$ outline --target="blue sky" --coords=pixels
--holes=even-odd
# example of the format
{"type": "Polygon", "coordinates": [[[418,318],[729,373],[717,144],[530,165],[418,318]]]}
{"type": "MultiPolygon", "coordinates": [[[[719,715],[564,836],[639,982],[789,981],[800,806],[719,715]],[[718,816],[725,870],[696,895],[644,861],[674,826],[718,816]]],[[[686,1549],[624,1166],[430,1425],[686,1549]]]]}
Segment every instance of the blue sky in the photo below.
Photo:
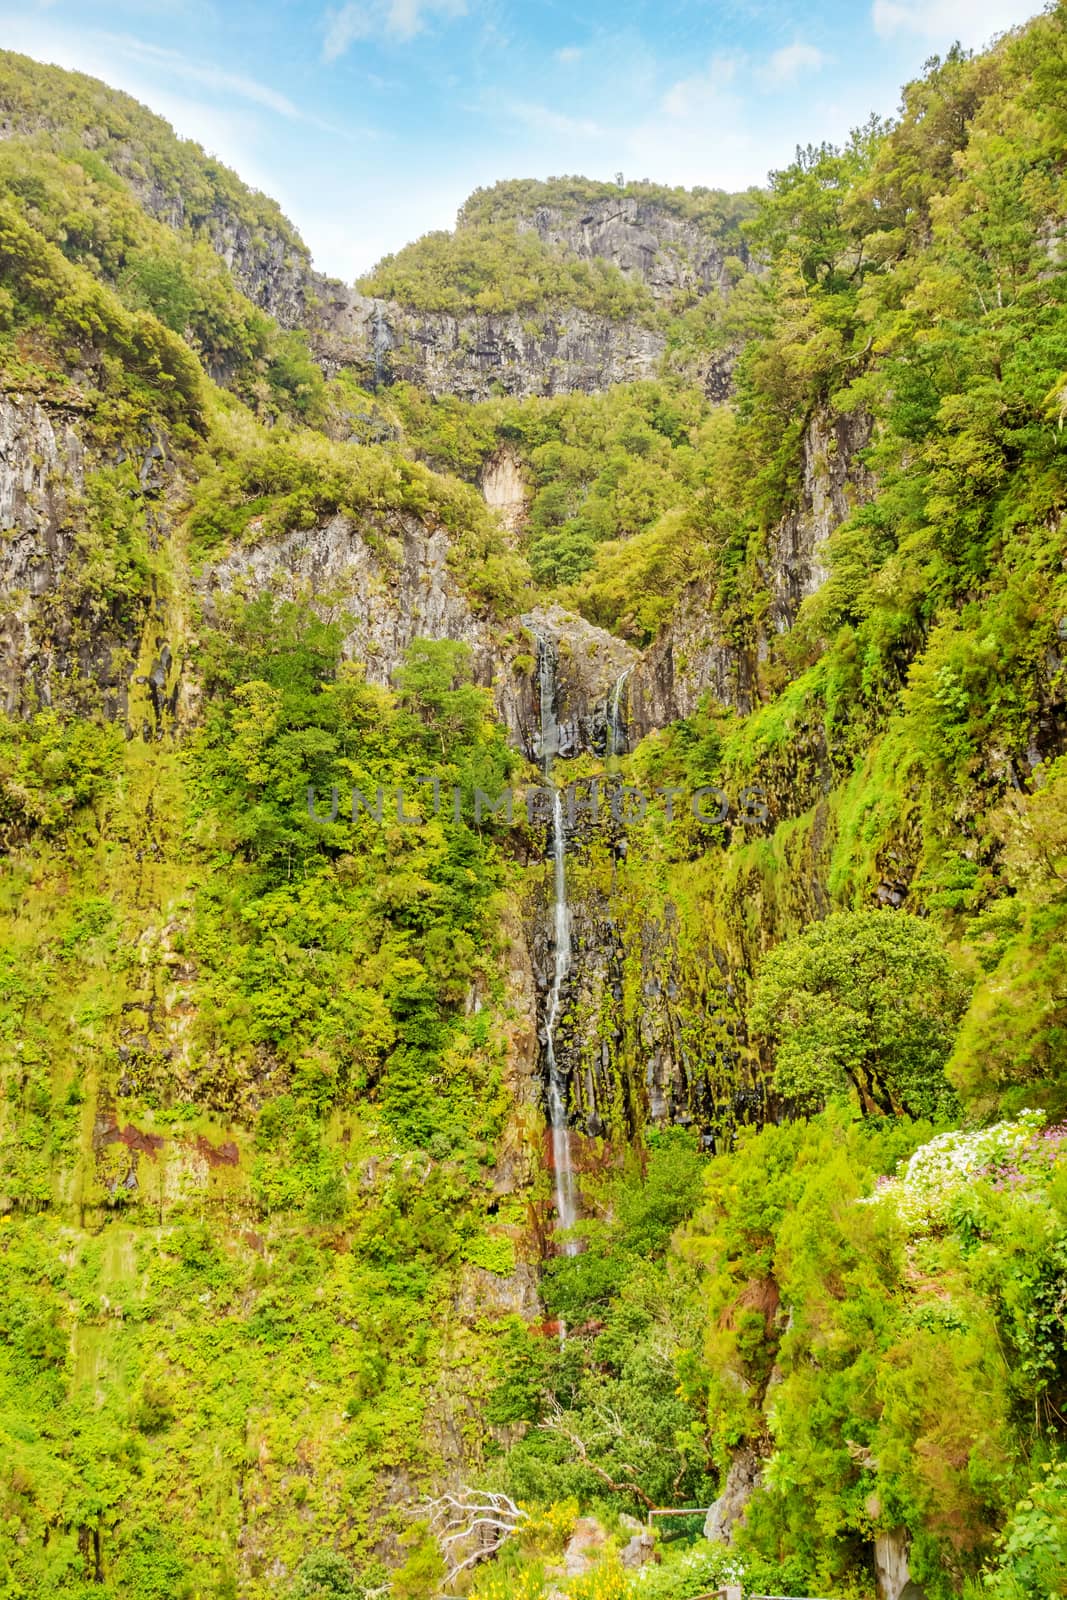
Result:
{"type": "Polygon", "coordinates": [[[1038,0],[728,0],[615,0],[234,0],[25,0],[17,7],[0,2],[0,45],[92,74],[135,95],[231,165],[250,183],[275,196],[306,238],[320,267],[348,279],[428,229],[451,226],[457,206],[473,188],[504,178],[576,173],[741,188],[791,159],[796,144],[841,139],[871,112],[893,113],[901,84],[956,38],[973,47],[1040,10],[1038,0]]]}

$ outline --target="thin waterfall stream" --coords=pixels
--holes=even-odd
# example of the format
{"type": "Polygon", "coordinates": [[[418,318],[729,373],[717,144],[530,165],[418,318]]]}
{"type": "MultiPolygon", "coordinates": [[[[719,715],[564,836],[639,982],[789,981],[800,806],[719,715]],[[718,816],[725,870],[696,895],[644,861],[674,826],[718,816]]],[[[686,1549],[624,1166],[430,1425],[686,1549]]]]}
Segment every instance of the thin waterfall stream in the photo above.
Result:
{"type": "MultiPolygon", "coordinates": [[[[540,759],[546,786],[552,789],[553,927],[554,962],[552,979],[545,1011],[545,1046],[555,1203],[559,1228],[568,1231],[577,1219],[571,1140],[567,1109],[566,1082],[556,1059],[555,1038],[563,987],[571,966],[570,914],[566,894],[565,852],[566,846],[561,795],[551,783],[553,761],[559,747],[559,732],[556,714],[556,652],[553,640],[539,637],[540,759]]],[[[565,1255],[577,1255],[577,1241],[567,1237],[563,1245],[565,1255]]]]}
{"type": "Polygon", "coordinates": [[[608,707],[606,747],[605,754],[610,757],[626,754],[627,746],[625,720],[620,717],[623,691],[627,680],[633,669],[631,665],[623,671],[616,681],[608,707]]]}

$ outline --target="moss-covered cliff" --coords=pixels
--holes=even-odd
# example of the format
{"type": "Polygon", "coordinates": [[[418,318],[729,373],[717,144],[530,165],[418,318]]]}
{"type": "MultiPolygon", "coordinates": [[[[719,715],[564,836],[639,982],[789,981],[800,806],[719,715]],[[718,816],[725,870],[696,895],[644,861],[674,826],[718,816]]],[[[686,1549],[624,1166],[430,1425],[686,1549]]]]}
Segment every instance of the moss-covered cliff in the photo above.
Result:
{"type": "Polygon", "coordinates": [[[639,1582],[685,1600],[746,1566],[748,1587],[857,1596],[910,1572],[930,1596],[1054,1594],[1064,1569],[1064,1170],[1067,800],[1063,83],[1067,18],[1062,5],[979,59],[955,53],[907,89],[898,121],[801,157],[758,196],[520,181],[472,197],[456,230],[381,264],[366,296],[320,279],[278,211],[136,104],[87,79],[6,56],[0,76],[0,683],[0,1082],[0,1579],[10,1595],[437,1594],[451,1550],[424,1497],[463,1485],[514,1497],[523,1526],[495,1563],[472,1564],[478,1596],[625,1596],[623,1517],[663,1503],[712,1504],[711,1541],[639,1582]],[[550,1028],[580,1206],[574,1239],[557,1237],[545,1059],[550,1028]],[[600,1517],[600,1565],[583,1581],[562,1549],[581,1510],[600,1517]]]}

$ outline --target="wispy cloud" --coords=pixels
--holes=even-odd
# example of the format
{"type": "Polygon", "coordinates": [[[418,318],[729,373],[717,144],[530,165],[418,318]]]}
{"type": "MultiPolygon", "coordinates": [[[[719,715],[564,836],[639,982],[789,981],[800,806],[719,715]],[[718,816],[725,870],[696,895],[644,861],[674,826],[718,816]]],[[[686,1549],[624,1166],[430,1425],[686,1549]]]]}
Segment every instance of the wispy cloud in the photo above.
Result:
{"type": "Polygon", "coordinates": [[[626,170],[685,184],[716,182],[732,188],[738,172],[752,170],[752,142],[747,123],[744,98],[738,82],[745,61],[738,55],[721,53],[713,57],[704,71],[673,82],[661,96],[653,113],[640,118],[620,132],[625,156],[619,163],[626,170]]]}
{"type": "Polygon", "coordinates": [[[198,62],[175,51],[154,45],[126,35],[112,35],[101,33],[96,36],[103,45],[113,48],[129,60],[164,71],[167,75],[208,90],[234,96],[252,104],[259,105],[287,118],[302,120],[304,114],[287,96],[260,82],[243,74],[233,73],[209,63],[198,62]]]}
{"type": "Polygon", "coordinates": [[[329,62],[340,59],[354,43],[384,36],[403,42],[410,40],[422,31],[434,16],[451,19],[466,15],[466,0],[350,0],[338,10],[328,11],[323,20],[323,60],[329,62]]]}
{"type": "Polygon", "coordinates": [[[964,46],[977,47],[987,42],[995,35],[1028,20],[1042,9],[1038,0],[874,0],[871,16],[875,30],[882,38],[901,33],[916,35],[933,43],[946,44],[958,39],[964,46]]]}
{"type": "MultiPolygon", "coordinates": [[[[109,8],[112,12],[119,11],[135,17],[164,19],[172,17],[188,22],[194,20],[198,21],[214,17],[216,9],[210,0],[110,0],[109,8]]],[[[54,10],[60,0],[35,0],[36,9],[44,11],[54,10]]]]}
{"type": "Polygon", "coordinates": [[[796,82],[800,77],[818,71],[827,64],[830,58],[815,46],[797,41],[774,52],[765,64],[758,68],[755,75],[759,82],[769,87],[775,87],[796,82]]]}
{"type": "Polygon", "coordinates": [[[591,139],[599,139],[605,130],[595,120],[583,117],[575,117],[539,103],[519,100],[504,100],[500,106],[511,118],[536,131],[550,134],[591,139]]]}
{"type": "Polygon", "coordinates": [[[579,47],[571,46],[558,49],[554,54],[557,61],[564,65],[572,65],[581,59],[583,52],[579,47]]]}
{"type": "Polygon", "coordinates": [[[706,70],[679,80],[670,86],[662,97],[661,110],[671,119],[684,120],[716,103],[722,102],[725,91],[736,79],[742,61],[737,55],[720,54],[712,58],[706,70]]]}

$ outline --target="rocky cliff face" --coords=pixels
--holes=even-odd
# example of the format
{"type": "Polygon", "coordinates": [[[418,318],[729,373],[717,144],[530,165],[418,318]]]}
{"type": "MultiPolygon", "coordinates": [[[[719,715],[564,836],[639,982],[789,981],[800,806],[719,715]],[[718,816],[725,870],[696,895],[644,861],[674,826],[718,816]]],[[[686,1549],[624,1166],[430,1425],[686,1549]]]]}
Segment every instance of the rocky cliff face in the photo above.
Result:
{"type": "Polygon", "coordinates": [[[49,414],[39,403],[25,396],[0,396],[0,577],[0,693],[4,710],[9,714],[51,703],[57,641],[50,648],[41,637],[41,616],[57,589],[70,559],[73,540],[72,507],[84,487],[84,445],[71,417],[49,414]]]}
{"type": "MultiPolygon", "coordinates": [[[[820,550],[831,531],[872,486],[857,456],[870,436],[866,418],[817,415],[804,434],[801,497],[768,539],[764,560],[771,599],[765,636],[743,644],[722,635],[708,594],[696,584],[679,600],[671,624],[644,654],[557,606],[540,607],[502,626],[477,613],[450,568],[448,534],[414,517],[335,517],[280,539],[245,543],[220,555],[193,583],[210,621],[220,595],[235,592],[312,599],[323,616],[346,620],[345,654],[364,663],[370,681],[387,685],[416,637],[456,639],[471,648],[476,681],[492,689],[498,715],[518,748],[536,761],[541,728],[536,641],[550,639],[556,656],[555,709],[563,760],[584,755],[609,760],[648,732],[691,714],[705,695],[744,713],[760,701],[760,665],[774,636],[793,627],[800,605],[827,577],[820,550]]],[[[559,1036],[576,1126],[591,1134],[663,1120],[714,1122],[709,1070],[734,1081],[741,1112],[750,1089],[728,961],[722,951],[697,959],[684,947],[674,906],[650,907],[639,875],[629,874],[625,830],[570,822],[568,860],[575,957],[559,1036]]],[[[281,228],[254,225],[219,201],[206,216],[188,217],[181,197],[131,163],[127,176],[144,208],[171,226],[194,225],[210,242],[247,296],[286,327],[305,327],[327,373],[351,366],[373,387],[407,379],[435,396],[484,397],[592,391],[658,374],[667,353],[662,329],[561,308],[534,316],[421,313],[368,297],[312,271],[305,251],[281,228]]],[[[10,398],[0,408],[0,528],[10,530],[0,548],[1,689],[11,710],[47,704],[73,680],[95,685],[108,715],[129,720],[130,687],[140,677],[158,715],[174,692],[174,667],[162,628],[153,651],[149,596],[119,617],[98,615],[78,576],[84,565],[80,508],[91,472],[123,466],[146,526],[159,527],[155,503],[166,488],[167,452],[159,440],[139,442],[120,463],[91,461],[77,417],[50,413],[37,402],[10,398]]],[[[608,197],[576,216],[545,206],[520,222],[549,246],[582,259],[603,259],[644,283],[661,304],[730,288],[724,249],[690,222],[630,197],[608,197]]],[[[532,1055],[536,989],[546,984],[553,959],[542,909],[531,909],[524,932],[523,1050],[532,1055]]],[[[527,493],[517,459],[503,448],[482,469],[481,492],[514,535],[521,529],[527,493]]],[[[728,393],[730,357],[708,357],[701,378],[717,399],[728,393]]],[[[795,779],[806,795],[825,788],[826,776],[815,757],[795,779]]]]}
{"type": "MultiPolygon", "coordinates": [[[[656,893],[640,863],[630,864],[626,835],[602,801],[598,822],[583,814],[567,822],[567,881],[572,953],[555,1040],[555,1056],[566,1078],[570,1121],[578,1136],[630,1139],[645,1124],[713,1127],[750,1120],[763,1103],[756,1065],[746,1046],[741,998],[725,954],[693,939],[675,902],[656,893]]],[[[527,914],[527,936],[539,992],[546,993],[553,969],[552,931],[542,903],[535,899],[527,914]]],[[[582,1147],[579,1137],[577,1159],[581,1167],[582,1147]]]]}
{"type": "MultiPolygon", "coordinates": [[[[532,762],[538,758],[540,701],[537,667],[537,640],[550,637],[557,651],[557,711],[560,727],[560,753],[565,759],[587,751],[604,755],[614,688],[639,660],[627,643],[558,606],[536,609],[504,628],[476,611],[459,586],[448,563],[449,545],[446,533],[409,516],[358,521],[339,514],[312,529],[234,548],[204,569],[195,583],[209,623],[216,616],[219,595],[235,593],[250,597],[270,591],[280,599],[312,601],[323,619],[345,624],[344,655],[364,664],[368,681],[387,686],[415,638],[453,639],[470,647],[475,681],[492,689],[496,712],[513,742],[532,762]]],[[[254,542],[255,522],[248,531],[254,542]]]]}
{"type": "Polygon", "coordinates": [[[724,635],[710,606],[711,598],[702,585],[693,584],[681,596],[672,621],[646,651],[634,673],[629,692],[630,716],[635,738],[693,714],[705,694],[724,707],[747,713],[758,699],[758,664],[753,652],[730,642],[724,635]]]}
{"type": "Polygon", "coordinates": [[[462,315],[408,310],[388,301],[369,298],[319,279],[322,294],[309,300],[303,321],[310,331],[314,348],[327,373],[352,365],[372,385],[405,379],[435,396],[454,395],[471,402],[497,394],[524,396],[598,391],[613,384],[655,377],[666,353],[666,336],[658,329],[565,306],[534,314],[462,315]]]}
{"type": "Polygon", "coordinates": [[[170,518],[165,504],[175,474],[166,439],[152,431],[102,455],[87,441],[85,421],[77,411],[49,408],[25,395],[0,396],[0,704],[9,714],[22,715],[53,706],[138,724],[134,731],[153,738],[177,713],[178,671],[167,637],[167,609],[151,573],[128,578],[126,592],[116,592],[116,575],[128,561],[136,572],[143,561],[154,570],[169,535],[170,518]],[[92,491],[116,497],[122,514],[92,509],[92,491]],[[145,688],[131,712],[131,689],[136,682],[145,688]]]}
{"type": "Polygon", "coordinates": [[[0,396],[0,705],[8,714],[21,715],[56,704],[100,704],[108,717],[125,718],[130,676],[143,620],[136,606],[121,611],[96,596],[89,577],[82,501],[90,462],[77,412],[50,410],[25,394],[0,396]]]}
{"type": "Polygon", "coordinates": [[[871,419],[865,412],[838,414],[821,411],[811,419],[802,441],[802,485],[797,505],[772,533],[766,559],[773,596],[769,614],[770,627],[779,634],[792,627],[803,600],[817,591],[829,575],[821,557],[826,540],[857,506],[872,497],[875,487],[873,477],[861,460],[861,453],[871,440],[871,419]]]}
{"type": "Polygon", "coordinates": [[[530,491],[520,460],[510,448],[503,446],[484,463],[478,478],[478,486],[489,508],[496,512],[506,530],[513,536],[519,533],[526,520],[530,491]]]}
{"type": "MultiPolygon", "coordinates": [[[[452,394],[475,401],[499,393],[521,396],[595,390],[656,375],[667,352],[662,330],[559,306],[548,313],[487,316],[416,312],[391,302],[369,298],[312,268],[309,252],[276,209],[252,195],[246,208],[232,202],[224,183],[192,205],[146,149],[117,143],[104,120],[81,129],[85,148],[101,151],[148,214],[172,228],[188,227],[206,240],[226,264],[242,293],[287,329],[306,328],[326,372],[352,365],[371,384],[406,378],[435,395],[452,394]]],[[[554,207],[539,207],[516,226],[536,233],[549,246],[581,259],[602,259],[645,283],[660,303],[730,288],[725,247],[693,221],[676,215],[657,203],[619,195],[595,201],[578,217],[554,207]]],[[[735,353],[719,353],[697,363],[694,376],[714,399],[727,395],[735,353]]],[[[16,107],[0,107],[0,138],[56,131],[45,120],[16,107]]]]}
{"type": "MultiPolygon", "coordinates": [[[[568,889],[573,951],[555,1052],[567,1075],[572,1122],[577,1133],[598,1136],[612,1129],[628,1136],[645,1121],[719,1126],[765,1113],[759,1066],[747,1045],[735,966],[747,964],[753,952],[720,948],[680,915],[670,899],[651,905],[639,865],[628,862],[627,832],[603,807],[596,825],[585,815],[568,822],[568,889]]],[[[816,592],[829,574],[821,558],[825,540],[874,486],[859,456],[871,436],[867,417],[814,416],[803,438],[802,485],[797,504],[771,533],[766,546],[766,576],[772,595],[766,632],[748,646],[724,637],[709,594],[696,584],[682,597],[670,625],[643,655],[617,659],[620,672],[627,671],[618,711],[625,749],[649,732],[691,715],[704,695],[745,715],[761,699],[760,670],[774,635],[792,628],[803,600],[816,592]]],[[[797,726],[769,775],[779,815],[798,815],[829,793],[834,777],[822,727],[797,726]]],[[[557,714],[566,730],[564,754],[605,751],[597,719],[588,715],[591,696],[565,682],[568,661],[583,656],[582,630],[559,609],[522,620],[561,641],[557,714]]],[[[541,988],[549,982],[553,949],[542,909],[530,915],[528,935],[541,988]]],[[[806,916],[824,915],[829,906],[813,861],[811,871],[794,874],[796,892],[810,896],[806,916]]],[[[818,852],[826,824],[823,817],[812,830],[811,849],[818,852]]],[[[773,933],[776,908],[762,907],[760,924],[773,933]]],[[[590,643],[591,657],[603,666],[609,658],[590,643]]]]}
{"type": "MultiPolygon", "coordinates": [[[[520,230],[535,232],[544,243],[581,259],[605,259],[626,275],[644,282],[657,299],[668,304],[680,295],[703,295],[714,289],[728,290],[732,278],[726,266],[727,251],[694,221],[673,215],[660,204],[620,194],[593,201],[579,216],[557,207],[540,206],[518,223],[520,230]]],[[[743,245],[738,251],[740,260],[748,261],[743,245]]]]}
{"type": "MultiPolygon", "coordinates": [[[[532,314],[462,315],[413,311],[391,302],[365,297],[317,274],[308,273],[301,305],[294,301],[291,284],[280,264],[265,275],[260,261],[251,277],[242,266],[248,252],[243,243],[233,256],[237,275],[247,293],[288,326],[300,323],[312,330],[315,347],[327,369],[354,364],[376,382],[405,378],[438,396],[450,393],[474,401],[496,393],[520,396],[596,390],[658,375],[667,354],[667,339],[660,327],[618,320],[564,306],[532,314]]],[[[732,279],[724,247],[694,222],[675,216],[656,203],[621,197],[597,201],[579,218],[552,207],[540,207],[516,226],[536,233],[548,246],[580,259],[602,259],[645,284],[662,304],[715,291],[728,292],[732,279]]],[[[695,363],[693,376],[714,400],[727,397],[737,350],[709,352],[695,363]]]]}
{"type": "MultiPolygon", "coordinates": [[[[365,664],[368,681],[386,686],[415,638],[454,639],[472,648],[476,680],[487,685],[493,678],[492,630],[486,621],[476,616],[448,567],[449,541],[444,530],[431,528],[410,515],[359,522],[338,514],[310,530],[297,530],[283,538],[237,546],[204,570],[197,583],[209,622],[213,619],[218,594],[237,593],[250,597],[270,591],[283,600],[311,600],[324,619],[345,623],[344,655],[365,664]]],[[[248,530],[254,540],[255,523],[248,530]]]]}
{"type": "MultiPolygon", "coordinates": [[[[548,642],[554,653],[554,701],[559,743],[558,753],[564,760],[585,753],[607,755],[608,725],[617,691],[637,664],[637,652],[623,641],[559,606],[538,607],[521,618],[521,623],[535,642],[548,642]]],[[[523,745],[532,759],[537,757],[540,698],[536,656],[528,674],[532,690],[526,717],[519,731],[523,745]]]]}
{"type": "Polygon", "coordinates": [[[630,690],[631,717],[637,737],[692,714],[705,694],[722,706],[747,715],[760,699],[760,664],[766,659],[771,638],[786,632],[794,625],[803,600],[816,593],[829,575],[823,559],[826,541],[851,512],[874,493],[874,480],[860,458],[871,437],[871,422],[863,412],[841,415],[823,411],[812,417],[802,440],[801,491],[796,505],[770,533],[764,557],[764,572],[771,594],[766,633],[744,643],[725,638],[702,584],[694,584],[682,595],[670,624],[644,654],[633,675],[630,690]]]}

